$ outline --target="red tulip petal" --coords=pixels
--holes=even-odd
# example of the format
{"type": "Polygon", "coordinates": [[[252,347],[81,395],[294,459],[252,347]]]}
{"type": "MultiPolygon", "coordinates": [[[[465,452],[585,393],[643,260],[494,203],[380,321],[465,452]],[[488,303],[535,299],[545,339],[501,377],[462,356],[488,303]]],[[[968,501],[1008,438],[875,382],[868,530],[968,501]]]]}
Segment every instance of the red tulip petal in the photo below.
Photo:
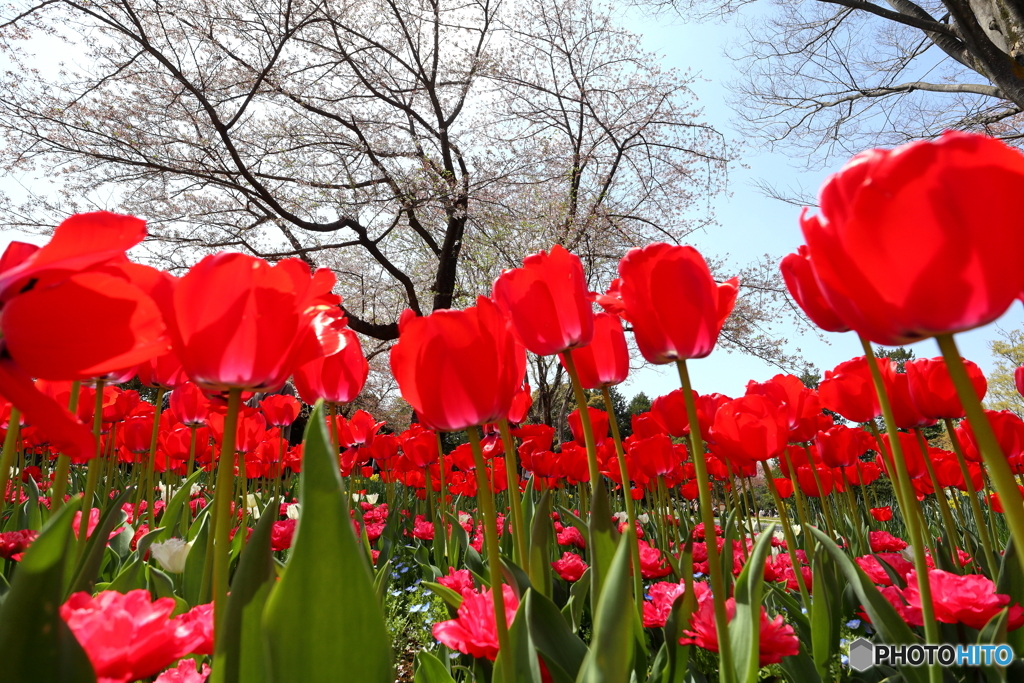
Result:
{"type": "Polygon", "coordinates": [[[85,272],[71,277],[55,285],[31,290],[17,296],[4,306],[0,320],[7,352],[26,372],[38,378],[60,380],[87,379],[138,364],[167,351],[169,347],[162,318],[153,300],[127,280],[99,272],[85,272]]]}
{"type": "Polygon", "coordinates": [[[1,358],[0,363],[0,392],[12,402],[21,412],[27,422],[40,428],[49,439],[50,443],[59,451],[67,454],[73,458],[89,457],[95,452],[95,444],[91,432],[83,425],[64,407],[48,396],[39,391],[29,375],[9,358],[1,358]]]}

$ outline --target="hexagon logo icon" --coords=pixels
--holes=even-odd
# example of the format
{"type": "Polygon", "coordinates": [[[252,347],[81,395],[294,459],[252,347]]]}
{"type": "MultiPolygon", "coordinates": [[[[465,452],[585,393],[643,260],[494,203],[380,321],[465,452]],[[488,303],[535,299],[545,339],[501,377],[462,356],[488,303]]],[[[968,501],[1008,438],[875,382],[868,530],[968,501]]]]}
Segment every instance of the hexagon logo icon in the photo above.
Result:
{"type": "Polygon", "coordinates": [[[872,642],[864,638],[858,638],[851,643],[849,650],[849,664],[851,668],[859,672],[863,672],[874,665],[874,646],[872,642]]]}

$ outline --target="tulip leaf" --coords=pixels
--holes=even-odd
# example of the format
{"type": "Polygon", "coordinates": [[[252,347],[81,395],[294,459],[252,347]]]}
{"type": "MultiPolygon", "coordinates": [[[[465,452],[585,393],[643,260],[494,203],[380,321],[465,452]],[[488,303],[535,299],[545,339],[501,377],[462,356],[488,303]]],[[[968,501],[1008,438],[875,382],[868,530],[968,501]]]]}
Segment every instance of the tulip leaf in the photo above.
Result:
{"type": "Polygon", "coordinates": [[[202,517],[198,525],[193,524],[193,528],[198,528],[198,532],[193,541],[193,545],[186,559],[184,571],[182,575],[182,594],[189,604],[194,606],[208,602],[209,596],[201,596],[201,586],[206,558],[210,518],[208,514],[202,517]]]}
{"type": "Polygon", "coordinates": [[[276,514],[264,514],[258,522],[250,539],[241,555],[238,567],[232,580],[223,627],[223,637],[218,637],[209,683],[264,683],[268,680],[262,655],[262,614],[268,597],[276,578],[271,547],[271,534],[276,514]]]}
{"type": "Polygon", "coordinates": [[[551,518],[551,490],[546,490],[542,495],[532,516],[531,535],[528,564],[531,582],[535,590],[549,597],[552,592],[552,568],[550,562],[549,547],[553,529],[551,518]]]}
{"type": "Polygon", "coordinates": [[[81,502],[79,498],[70,501],[51,517],[39,536],[24,554],[0,609],[0,650],[3,654],[2,677],[5,683],[95,683],[96,678],[87,656],[61,617],[59,611],[63,596],[64,564],[69,561],[69,548],[73,548],[71,528],[74,515],[81,502]]]}
{"type": "Polygon", "coordinates": [[[521,599],[528,589],[532,587],[529,577],[523,569],[516,564],[508,557],[501,556],[503,580],[514,589],[517,597],[521,599]]]}
{"type": "Polygon", "coordinates": [[[424,650],[419,652],[416,656],[417,667],[414,679],[414,683],[455,683],[455,680],[436,656],[424,650]]]}
{"type": "Polygon", "coordinates": [[[463,597],[459,593],[452,589],[434,582],[424,581],[420,583],[445,601],[451,607],[456,610],[460,607],[463,601],[463,597]]]}
{"type": "Polygon", "coordinates": [[[826,555],[823,546],[819,545],[812,560],[812,593],[814,597],[813,609],[810,616],[811,624],[812,656],[816,668],[821,678],[827,678],[833,652],[832,647],[833,641],[838,634],[838,623],[833,621],[833,605],[840,596],[832,592],[833,588],[827,580],[828,572],[826,555]]]}
{"type": "Polygon", "coordinates": [[[295,683],[336,679],[341,671],[346,679],[366,683],[389,683],[393,681],[392,648],[382,611],[374,593],[371,571],[367,559],[354,534],[348,504],[340,476],[337,458],[333,454],[320,400],[309,420],[305,437],[304,462],[299,482],[301,510],[288,565],[268,598],[263,617],[264,640],[271,678],[276,683],[295,683]]]}
{"type": "MultiPolygon", "coordinates": [[[[536,653],[528,624],[527,614],[521,603],[509,628],[510,652],[499,652],[494,668],[494,674],[492,680],[510,683],[540,683],[541,677],[536,653]]],[[[533,591],[527,590],[527,596],[533,591]]]]}
{"type": "MultiPolygon", "coordinates": [[[[889,601],[881,594],[873,583],[861,569],[825,534],[816,528],[807,526],[806,530],[823,546],[843,573],[856,594],[883,642],[890,644],[914,644],[920,642],[889,601]]],[[[924,683],[928,680],[925,669],[910,667],[901,667],[900,672],[908,683],[924,683]]]]}
{"type": "Polygon", "coordinates": [[[130,487],[120,494],[106,511],[88,539],[85,547],[85,551],[77,565],[73,579],[66,592],[66,597],[75,592],[82,591],[91,592],[100,571],[110,532],[123,520],[121,508],[135,489],[130,487]]]}
{"type": "MultiPolygon", "coordinates": [[[[737,674],[736,680],[742,683],[756,683],[760,667],[759,659],[760,647],[760,626],[764,583],[763,576],[764,569],[775,527],[772,523],[759,537],[736,582],[735,591],[735,616],[729,625],[729,630],[733,657],[737,674]]],[[[725,549],[731,548],[727,543],[725,549]]]]}
{"type": "Polygon", "coordinates": [[[571,680],[575,680],[588,651],[586,646],[565,620],[555,604],[547,597],[536,591],[529,591],[525,601],[525,613],[537,650],[544,656],[545,660],[561,669],[571,680]]]}
{"type": "Polygon", "coordinates": [[[609,565],[607,576],[594,616],[594,630],[589,651],[577,677],[577,683],[618,683],[629,680],[635,642],[634,633],[634,609],[630,568],[630,550],[627,543],[621,539],[609,565]]]}
{"type": "Polygon", "coordinates": [[[588,546],[590,550],[591,590],[592,611],[596,614],[598,601],[613,558],[616,552],[616,541],[619,535],[614,525],[607,491],[604,482],[604,478],[600,477],[595,486],[591,505],[588,546]]]}

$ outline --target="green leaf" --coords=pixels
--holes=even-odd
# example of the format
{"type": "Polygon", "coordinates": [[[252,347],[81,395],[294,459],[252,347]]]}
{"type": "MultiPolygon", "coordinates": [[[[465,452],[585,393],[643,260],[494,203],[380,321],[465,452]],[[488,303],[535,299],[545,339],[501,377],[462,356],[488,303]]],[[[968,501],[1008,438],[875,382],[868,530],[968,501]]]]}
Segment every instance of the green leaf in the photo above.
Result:
{"type": "Polygon", "coordinates": [[[827,678],[833,652],[831,646],[834,634],[838,631],[839,624],[833,621],[831,607],[841,596],[832,595],[828,584],[826,567],[827,557],[825,549],[819,545],[812,560],[812,593],[814,597],[813,609],[811,613],[811,633],[813,662],[820,677],[827,678]]]}
{"type": "MultiPolygon", "coordinates": [[[[735,591],[735,616],[729,625],[729,630],[732,650],[737,676],[736,680],[742,683],[756,683],[760,669],[759,658],[760,641],[759,632],[762,604],[763,582],[763,571],[771,545],[775,524],[771,524],[759,537],[736,582],[735,591]]],[[[727,544],[726,549],[732,547],[727,544]]]]}
{"type": "Polygon", "coordinates": [[[612,560],[616,552],[616,544],[619,534],[612,522],[612,515],[603,476],[594,488],[590,518],[588,546],[590,550],[591,590],[592,611],[596,614],[597,609],[596,604],[602,591],[602,587],[609,572],[612,560]]]}
{"type": "MultiPolygon", "coordinates": [[[[823,546],[851,585],[882,641],[888,644],[912,644],[921,642],[864,572],[825,534],[814,527],[806,526],[805,533],[809,533],[823,546]]],[[[926,683],[927,677],[926,668],[900,667],[900,672],[908,683],[926,683]]]]}
{"type": "Polygon", "coordinates": [[[546,490],[542,495],[533,515],[529,553],[529,567],[530,579],[534,589],[550,597],[552,593],[552,568],[550,562],[550,545],[553,528],[551,517],[551,490],[546,490]]]}
{"type": "Polygon", "coordinates": [[[185,569],[182,575],[182,595],[190,605],[195,606],[199,604],[204,604],[209,601],[209,596],[200,596],[202,579],[206,558],[210,517],[207,515],[202,518],[198,525],[193,523],[193,528],[198,528],[198,532],[193,541],[193,545],[186,559],[185,569]]]}
{"type": "Polygon", "coordinates": [[[15,573],[12,584],[0,608],[0,651],[3,655],[2,676],[5,683],[95,683],[96,678],[87,656],[59,614],[63,596],[63,580],[71,538],[71,524],[81,500],[73,499],[52,516],[39,536],[26,552],[15,573]]]}
{"type": "Polygon", "coordinates": [[[547,597],[537,591],[529,591],[525,601],[525,613],[537,650],[544,656],[546,661],[559,667],[570,680],[575,680],[588,651],[587,647],[565,620],[555,604],[547,597]]]}
{"type": "Polygon", "coordinates": [[[590,649],[577,677],[577,683],[619,683],[629,680],[634,646],[634,609],[630,568],[630,550],[627,543],[620,539],[609,569],[594,617],[594,632],[590,649]]]}
{"type": "Polygon", "coordinates": [[[241,555],[238,567],[233,577],[223,624],[223,636],[217,638],[210,683],[265,683],[268,679],[262,655],[262,614],[276,578],[271,547],[271,534],[276,514],[268,511],[262,515],[241,555]]]}
{"type": "Polygon", "coordinates": [[[323,404],[320,400],[310,417],[306,433],[304,466],[300,478],[300,518],[287,567],[268,598],[263,617],[264,643],[274,683],[304,683],[310,681],[333,680],[343,671],[346,679],[366,683],[390,683],[394,680],[391,644],[381,608],[375,597],[369,563],[354,534],[336,457],[332,455],[324,417],[323,404]]]}
{"type": "Polygon", "coordinates": [[[441,661],[432,654],[426,651],[420,651],[416,656],[417,665],[415,674],[414,683],[455,683],[455,679],[451,675],[446,669],[441,661]]]}
{"type": "MultiPolygon", "coordinates": [[[[1020,555],[1011,537],[1008,542],[1003,556],[995,592],[1011,596],[1010,605],[1024,603],[1024,569],[1022,565],[1020,555]]],[[[1015,652],[1024,653],[1024,628],[1020,628],[1008,633],[1007,642],[1013,647],[1015,652]]],[[[979,551],[975,554],[976,558],[985,554],[979,551]]]]}
{"type": "Polygon", "coordinates": [[[443,599],[449,606],[456,610],[460,607],[463,601],[463,597],[459,593],[452,589],[434,582],[422,581],[421,584],[443,599]]]}

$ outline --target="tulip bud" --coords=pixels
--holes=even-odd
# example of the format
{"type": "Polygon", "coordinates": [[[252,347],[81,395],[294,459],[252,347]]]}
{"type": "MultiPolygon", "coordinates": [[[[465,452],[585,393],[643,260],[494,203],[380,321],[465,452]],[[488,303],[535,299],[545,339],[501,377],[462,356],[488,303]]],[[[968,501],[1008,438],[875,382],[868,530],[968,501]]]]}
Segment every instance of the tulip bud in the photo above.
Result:
{"type": "Polygon", "coordinates": [[[153,543],[150,548],[152,554],[163,570],[173,573],[180,573],[184,571],[187,558],[192,546],[192,542],[187,542],[179,538],[173,538],[166,541],[153,543]]]}

